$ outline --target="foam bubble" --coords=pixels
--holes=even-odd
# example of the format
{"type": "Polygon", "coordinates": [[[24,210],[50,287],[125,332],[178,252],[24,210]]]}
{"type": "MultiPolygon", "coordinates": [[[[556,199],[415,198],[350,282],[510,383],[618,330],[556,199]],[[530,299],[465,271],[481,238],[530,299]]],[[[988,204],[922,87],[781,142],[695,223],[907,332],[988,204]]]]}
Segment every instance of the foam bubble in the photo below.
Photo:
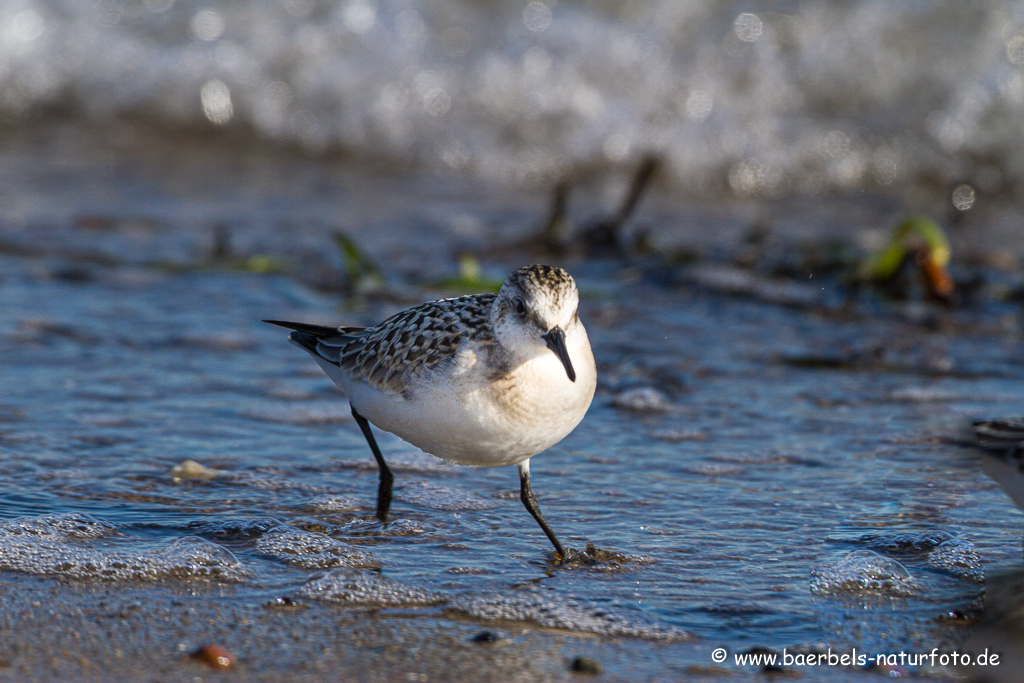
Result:
{"type": "Polygon", "coordinates": [[[45,515],[35,518],[37,522],[46,524],[56,533],[62,534],[70,538],[81,539],[94,539],[109,536],[117,533],[116,527],[110,523],[95,517],[87,513],[71,512],[72,513],[53,514],[45,515]]]}
{"type": "Polygon", "coordinates": [[[279,525],[268,530],[258,538],[255,548],[257,552],[282,560],[291,565],[312,569],[325,569],[339,567],[381,568],[381,562],[371,554],[347,544],[342,543],[323,533],[306,531],[298,528],[285,525],[279,525]]]}
{"type": "Polygon", "coordinates": [[[857,542],[872,548],[899,552],[924,554],[924,562],[929,567],[952,575],[960,579],[977,583],[984,582],[983,565],[973,543],[942,529],[934,529],[929,531],[894,534],[869,534],[860,537],[857,542]]]}
{"type": "Polygon", "coordinates": [[[928,553],[926,560],[929,566],[943,571],[963,580],[979,583],[984,583],[984,571],[980,558],[972,542],[954,538],[940,544],[928,553]]]}
{"type": "Polygon", "coordinates": [[[558,598],[536,592],[515,592],[510,594],[465,595],[452,602],[450,609],[484,621],[506,621],[529,622],[545,628],[553,628],[579,633],[613,636],[624,636],[666,641],[681,641],[691,639],[693,634],[655,622],[613,607],[589,605],[571,598],[558,598]]]}
{"type": "Polygon", "coordinates": [[[97,579],[117,581],[136,580],[201,579],[239,581],[249,576],[248,572],[227,549],[195,536],[181,537],[161,546],[138,549],[92,545],[88,542],[114,533],[113,525],[88,515],[74,513],[16,520],[0,524],[0,568],[34,574],[52,574],[78,579],[97,579]]]}
{"type": "Polygon", "coordinates": [[[856,550],[845,554],[834,561],[818,565],[811,570],[811,592],[820,595],[851,594],[877,594],[901,596],[915,595],[921,591],[921,587],[901,563],[869,550],[856,550]]]}
{"type": "Polygon", "coordinates": [[[438,593],[417,587],[401,584],[376,572],[353,569],[339,569],[324,574],[316,575],[297,591],[297,595],[308,598],[352,605],[383,607],[416,606],[438,605],[445,602],[445,598],[438,593]]]}
{"type": "Polygon", "coordinates": [[[148,572],[144,570],[134,578],[161,578],[165,575],[174,578],[205,578],[238,581],[249,576],[248,572],[228,549],[199,537],[187,536],[176,539],[152,554],[152,562],[148,572]]]}

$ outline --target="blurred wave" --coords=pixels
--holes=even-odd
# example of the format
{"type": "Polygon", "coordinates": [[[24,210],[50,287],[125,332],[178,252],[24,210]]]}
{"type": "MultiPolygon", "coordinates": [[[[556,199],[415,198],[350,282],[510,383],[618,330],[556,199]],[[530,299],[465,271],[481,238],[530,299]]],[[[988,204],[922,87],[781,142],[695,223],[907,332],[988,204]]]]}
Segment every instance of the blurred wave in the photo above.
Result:
{"type": "Polygon", "coordinates": [[[650,152],[664,157],[667,182],[680,191],[770,197],[882,186],[923,185],[960,193],[952,199],[958,208],[969,208],[976,194],[1006,194],[1024,176],[1024,6],[1007,0],[975,3],[869,1],[810,4],[779,0],[761,3],[703,0],[558,0],[503,2],[495,0],[8,0],[0,6],[0,122],[22,124],[45,111],[112,126],[125,117],[151,119],[171,126],[251,129],[260,139],[297,145],[315,154],[334,151],[453,169],[501,182],[532,183],[632,164],[650,152]]]}

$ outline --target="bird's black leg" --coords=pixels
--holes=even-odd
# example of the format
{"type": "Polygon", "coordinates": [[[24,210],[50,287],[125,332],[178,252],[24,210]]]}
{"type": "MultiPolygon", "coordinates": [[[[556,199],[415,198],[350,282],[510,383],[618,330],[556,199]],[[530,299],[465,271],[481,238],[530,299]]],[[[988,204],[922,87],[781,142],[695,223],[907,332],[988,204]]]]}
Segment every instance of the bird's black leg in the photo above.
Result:
{"type": "Polygon", "coordinates": [[[529,461],[528,459],[518,465],[521,488],[521,500],[526,508],[538,523],[563,561],[566,557],[566,551],[551,528],[544,519],[537,502],[531,490],[529,461]]]}
{"type": "Polygon", "coordinates": [[[386,523],[391,502],[394,477],[391,471],[387,465],[377,444],[368,421],[352,407],[352,414],[364,435],[379,466],[379,482],[377,502],[377,511],[376,515],[382,523],[386,523]]]}

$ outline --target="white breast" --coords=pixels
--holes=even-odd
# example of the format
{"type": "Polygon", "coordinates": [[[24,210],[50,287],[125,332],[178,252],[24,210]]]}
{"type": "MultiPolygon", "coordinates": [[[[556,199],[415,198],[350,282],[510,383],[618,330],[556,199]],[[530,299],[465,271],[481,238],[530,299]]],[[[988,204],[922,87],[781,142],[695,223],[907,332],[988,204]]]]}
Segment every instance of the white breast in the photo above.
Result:
{"type": "Polygon", "coordinates": [[[354,408],[373,424],[442,459],[464,465],[501,466],[519,463],[559,442],[579,424],[591,403],[596,385],[596,368],[585,330],[579,325],[569,341],[569,351],[577,376],[575,383],[570,381],[563,366],[553,353],[546,351],[523,363],[498,382],[488,381],[486,372],[472,346],[460,351],[456,363],[441,376],[429,376],[417,384],[411,398],[390,395],[343,375],[337,366],[321,363],[325,371],[347,394],[354,408]]]}

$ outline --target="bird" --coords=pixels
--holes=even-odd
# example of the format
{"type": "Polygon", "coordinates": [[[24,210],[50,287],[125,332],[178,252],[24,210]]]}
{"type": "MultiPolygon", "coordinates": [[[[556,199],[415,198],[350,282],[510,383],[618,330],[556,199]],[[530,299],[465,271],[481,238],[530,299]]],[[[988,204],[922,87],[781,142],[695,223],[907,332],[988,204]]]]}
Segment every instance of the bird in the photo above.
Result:
{"type": "Polygon", "coordinates": [[[971,423],[979,446],[983,449],[982,458],[982,471],[999,484],[1019,508],[1024,509],[1024,416],[976,420],[971,423]]]}
{"type": "MultiPolygon", "coordinates": [[[[996,651],[1000,654],[999,666],[964,666],[959,669],[973,680],[982,680],[994,683],[1005,683],[1020,681],[1020,673],[1024,668],[1024,567],[1005,567],[992,575],[986,575],[984,615],[965,645],[967,652],[996,651]]],[[[1024,416],[1016,416],[974,420],[971,425],[978,445],[982,450],[981,470],[997,483],[1018,507],[1024,511],[1024,416]]]]}
{"type": "Polygon", "coordinates": [[[485,467],[517,466],[520,482],[520,500],[550,541],[560,561],[567,559],[566,550],[544,517],[531,488],[530,459],[563,440],[581,422],[591,404],[596,388],[597,370],[588,335],[579,315],[579,292],[573,276],[560,267],[530,264],[509,274],[498,291],[431,301],[403,310],[372,327],[326,326],[278,320],[261,321],[290,329],[289,341],[310,354],[348,399],[352,413],[378,465],[379,477],[376,516],[386,525],[391,503],[394,477],[374,437],[370,424],[450,463],[485,467]]]}

